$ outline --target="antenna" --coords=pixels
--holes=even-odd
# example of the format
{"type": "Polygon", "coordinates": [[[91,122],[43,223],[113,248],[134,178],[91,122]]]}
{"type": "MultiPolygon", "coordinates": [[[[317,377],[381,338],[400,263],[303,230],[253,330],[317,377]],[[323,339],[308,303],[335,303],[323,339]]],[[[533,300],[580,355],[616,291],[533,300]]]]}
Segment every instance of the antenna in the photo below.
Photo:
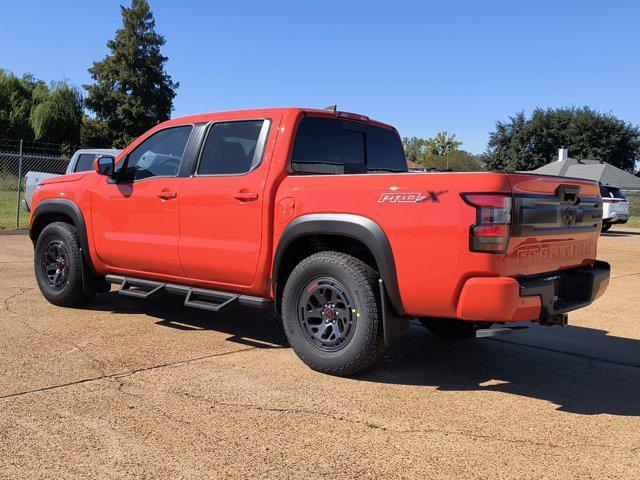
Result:
{"type": "Polygon", "coordinates": [[[332,105],[325,107],[324,110],[336,112],[337,110],[337,105],[332,105]]]}

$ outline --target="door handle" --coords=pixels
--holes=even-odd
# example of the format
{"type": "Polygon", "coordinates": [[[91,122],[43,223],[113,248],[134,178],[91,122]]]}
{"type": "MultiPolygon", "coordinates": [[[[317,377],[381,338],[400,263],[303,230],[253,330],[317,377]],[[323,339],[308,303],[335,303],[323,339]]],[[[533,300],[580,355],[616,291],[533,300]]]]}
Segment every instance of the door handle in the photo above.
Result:
{"type": "Polygon", "coordinates": [[[164,200],[172,199],[177,197],[177,193],[173,191],[163,190],[156,195],[160,198],[164,200]]]}
{"type": "Polygon", "coordinates": [[[233,197],[241,202],[255,200],[259,197],[257,193],[242,191],[240,191],[233,194],[233,197]]]}

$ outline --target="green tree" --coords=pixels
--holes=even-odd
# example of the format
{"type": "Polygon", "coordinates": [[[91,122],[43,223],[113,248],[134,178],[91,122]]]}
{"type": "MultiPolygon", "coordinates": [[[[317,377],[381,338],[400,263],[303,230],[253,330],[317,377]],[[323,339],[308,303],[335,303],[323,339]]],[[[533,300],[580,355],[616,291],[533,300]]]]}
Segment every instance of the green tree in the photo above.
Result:
{"type": "Polygon", "coordinates": [[[46,87],[43,81],[35,80],[31,74],[26,74],[20,79],[8,71],[0,69],[0,138],[16,140],[24,139],[28,141],[34,140],[34,134],[30,122],[30,114],[33,104],[33,92],[36,87],[46,87]]]}
{"type": "Polygon", "coordinates": [[[78,90],[65,82],[57,82],[48,87],[43,84],[37,85],[33,92],[33,104],[30,114],[30,124],[33,130],[35,140],[58,144],[67,145],[62,149],[67,152],[74,146],[79,145],[82,119],[82,98],[78,90]]]}
{"type": "Polygon", "coordinates": [[[105,121],[116,146],[122,147],[153,126],[168,119],[173,108],[173,101],[178,84],[173,82],[171,76],[165,72],[166,57],[161,54],[160,48],[165,42],[164,37],[155,32],[155,21],[146,0],[132,0],[131,7],[121,7],[123,27],[116,31],[115,38],[106,44],[112,53],[99,62],[95,62],[89,71],[95,83],[84,86],[88,92],[86,104],[96,115],[98,120],[105,121]]]}
{"type": "Polygon", "coordinates": [[[455,140],[455,134],[450,136],[447,131],[442,131],[437,133],[435,137],[427,139],[424,145],[426,154],[440,156],[448,154],[446,153],[457,151],[463,142],[455,140]]]}
{"type": "Polygon", "coordinates": [[[403,143],[407,159],[427,169],[462,171],[480,171],[485,169],[483,158],[472,154],[459,148],[464,143],[455,139],[455,135],[450,135],[445,131],[437,133],[435,137],[424,139],[417,137],[408,138],[404,136],[403,143]]]}
{"type": "Polygon", "coordinates": [[[406,137],[402,139],[404,147],[406,159],[415,163],[420,163],[422,157],[423,157],[425,149],[425,140],[421,138],[415,137],[410,138],[406,137]]]}
{"type": "Polygon", "coordinates": [[[106,121],[84,115],[83,114],[80,136],[80,144],[86,148],[108,148],[113,145],[114,141],[112,133],[109,129],[106,121]]]}
{"type": "Polygon", "coordinates": [[[486,169],[482,157],[463,150],[454,150],[441,155],[428,154],[423,157],[420,163],[425,169],[446,170],[462,172],[469,171],[482,171],[486,169]]]}
{"type": "Polygon", "coordinates": [[[640,129],[610,114],[601,113],[586,107],[572,108],[536,109],[528,119],[522,111],[511,117],[506,121],[496,123],[495,131],[491,133],[486,154],[486,163],[489,168],[495,170],[532,170],[552,161],[557,155],[558,148],[567,147],[572,158],[601,160],[628,171],[633,171],[637,160],[640,158],[640,129]]]}

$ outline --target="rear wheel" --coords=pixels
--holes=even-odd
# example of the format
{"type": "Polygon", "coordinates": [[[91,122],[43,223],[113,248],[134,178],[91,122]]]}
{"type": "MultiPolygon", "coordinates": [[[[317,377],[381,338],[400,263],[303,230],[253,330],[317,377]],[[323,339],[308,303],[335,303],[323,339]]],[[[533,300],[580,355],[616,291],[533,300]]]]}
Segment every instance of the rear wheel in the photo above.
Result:
{"type": "Polygon", "coordinates": [[[82,305],[95,295],[95,290],[91,288],[83,289],[83,268],[80,247],[76,229],[73,225],[63,222],[54,222],[44,228],[38,238],[35,249],[34,262],[35,275],[40,290],[45,298],[52,304],[66,307],[82,305]]]}
{"type": "Polygon", "coordinates": [[[602,232],[607,232],[612,226],[612,224],[607,222],[603,222],[602,227],[602,232]]]}
{"type": "Polygon", "coordinates": [[[334,375],[349,375],[370,367],[380,358],[384,349],[379,292],[376,272],[363,262],[351,256],[336,252],[320,252],[305,259],[294,268],[285,285],[282,301],[282,315],[284,328],[290,344],[302,361],[315,370],[334,375]]]}

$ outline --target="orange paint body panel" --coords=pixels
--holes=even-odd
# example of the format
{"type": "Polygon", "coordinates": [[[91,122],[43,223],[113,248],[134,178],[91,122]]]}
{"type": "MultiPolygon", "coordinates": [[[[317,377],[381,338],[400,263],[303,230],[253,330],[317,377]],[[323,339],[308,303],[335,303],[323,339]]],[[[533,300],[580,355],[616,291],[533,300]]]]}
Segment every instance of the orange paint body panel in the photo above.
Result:
{"type": "MultiPolygon", "coordinates": [[[[156,132],[179,125],[208,126],[215,122],[261,119],[270,123],[260,163],[247,174],[198,176],[194,170],[201,147],[194,148],[193,169],[173,177],[154,177],[126,184],[93,173],[69,175],[45,181],[34,196],[34,212],[38,202],[48,199],[64,198],[73,201],[81,211],[86,225],[90,259],[99,274],[120,274],[271,298],[275,296],[273,273],[276,250],[287,228],[297,219],[316,214],[349,214],[374,222],[385,235],[391,250],[402,310],[408,315],[463,319],[473,321],[513,321],[538,319],[541,307],[539,297],[520,297],[518,278],[582,266],[594,266],[599,229],[569,228],[555,231],[529,230],[543,233],[511,235],[505,252],[496,254],[473,251],[470,247],[470,229],[478,220],[478,211],[462,197],[468,193],[496,193],[512,197],[514,201],[556,197],[560,184],[578,188],[581,196],[598,198],[599,192],[596,182],[535,175],[494,173],[464,173],[294,174],[291,169],[292,152],[298,126],[304,117],[337,118],[335,112],[292,108],[215,113],[170,120],[145,133],[119,155],[115,163],[123,162],[133,149],[156,132]]],[[[361,122],[394,131],[393,127],[362,118],[361,122]]],[[[526,206],[514,208],[512,215],[528,215],[526,206]]]]}
{"type": "Polygon", "coordinates": [[[518,282],[513,278],[507,277],[497,277],[495,278],[471,278],[464,284],[457,307],[457,317],[464,320],[490,322],[529,321],[538,319],[541,311],[541,304],[539,296],[529,296],[521,297],[519,291],[520,287],[518,282]]]}

